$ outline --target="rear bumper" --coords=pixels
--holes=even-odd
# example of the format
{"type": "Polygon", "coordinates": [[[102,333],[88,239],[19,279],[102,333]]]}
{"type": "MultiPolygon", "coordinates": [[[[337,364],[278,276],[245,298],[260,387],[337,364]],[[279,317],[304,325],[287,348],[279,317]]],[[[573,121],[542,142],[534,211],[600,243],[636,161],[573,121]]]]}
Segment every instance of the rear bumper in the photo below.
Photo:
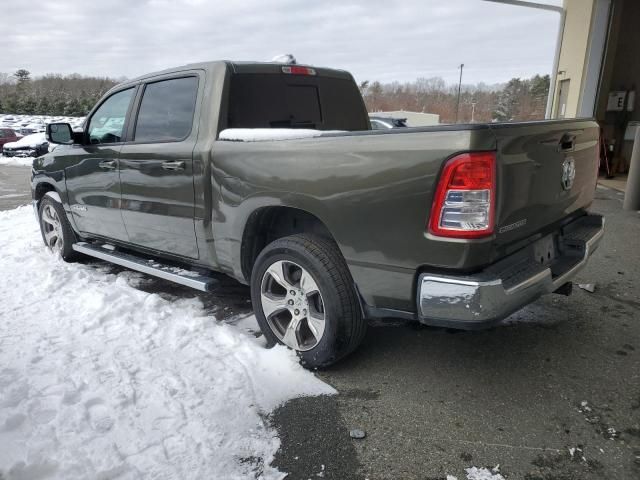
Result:
{"type": "Polygon", "coordinates": [[[418,277],[417,296],[418,319],[424,324],[464,329],[484,328],[498,322],[546,293],[551,293],[573,279],[586,264],[589,257],[598,246],[604,233],[604,217],[597,215],[586,215],[563,227],[554,239],[557,255],[551,263],[543,265],[535,261],[532,247],[506,258],[477,274],[468,276],[452,276],[423,273],[418,277]]]}

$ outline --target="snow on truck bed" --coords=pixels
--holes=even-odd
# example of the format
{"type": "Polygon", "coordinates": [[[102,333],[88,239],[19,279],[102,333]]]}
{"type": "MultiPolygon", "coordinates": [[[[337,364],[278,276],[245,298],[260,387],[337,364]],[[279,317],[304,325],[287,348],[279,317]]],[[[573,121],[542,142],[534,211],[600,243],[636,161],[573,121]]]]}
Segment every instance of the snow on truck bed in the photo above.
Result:
{"type": "Polygon", "coordinates": [[[220,131],[219,140],[251,142],[300,139],[307,138],[319,137],[324,134],[343,133],[343,131],[306,129],[267,128],[231,128],[220,131]]]}
{"type": "Polygon", "coordinates": [[[299,366],[294,354],[282,347],[265,349],[261,341],[237,327],[216,322],[197,299],[167,300],[131,287],[138,276],[134,272],[109,273],[107,268],[78,264],[66,264],[45,250],[30,206],[0,213],[0,276],[0,444],[0,478],[52,478],[67,479],[112,478],[124,479],[157,478],[169,479],[204,478],[212,479],[251,478],[279,479],[285,476],[269,465],[279,445],[278,437],[262,416],[291,397],[332,393],[336,392],[299,366]]]}

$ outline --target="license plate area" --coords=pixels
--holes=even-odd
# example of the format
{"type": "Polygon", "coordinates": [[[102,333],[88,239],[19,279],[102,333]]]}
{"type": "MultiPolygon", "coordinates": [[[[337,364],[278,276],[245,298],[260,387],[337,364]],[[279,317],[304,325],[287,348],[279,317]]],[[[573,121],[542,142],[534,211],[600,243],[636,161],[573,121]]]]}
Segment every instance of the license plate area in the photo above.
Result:
{"type": "Polygon", "coordinates": [[[537,241],[533,245],[533,249],[534,261],[539,264],[546,266],[550,264],[555,260],[556,256],[556,252],[555,239],[554,235],[549,235],[537,241]]]}

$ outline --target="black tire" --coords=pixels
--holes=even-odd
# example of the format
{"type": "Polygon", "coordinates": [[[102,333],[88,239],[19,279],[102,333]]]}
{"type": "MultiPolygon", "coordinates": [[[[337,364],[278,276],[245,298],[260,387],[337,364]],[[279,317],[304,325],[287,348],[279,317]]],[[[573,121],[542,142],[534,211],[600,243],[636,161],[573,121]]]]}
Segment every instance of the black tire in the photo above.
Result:
{"type": "Polygon", "coordinates": [[[363,317],[358,296],[351,275],[341,254],[334,242],[314,235],[298,234],[279,239],[266,246],[256,259],[251,278],[251,295],[255,313],[260,327],[270,346],[283,343],[274,332],[268,322],[263,309],[261,296],[265,274],[271,265],[279,261],[291,262],[310,273],[320,292],[324,319],[324,330],[321,338],[313,348],[302,351],[296,350],[303,366],[310,368],[326,367],[336,362],[356,349],[362,341],[366,332],[367,322],[363,317]]]}
{"type": "Polygon", "coordinates": [[[78,240],[67,218],[66,214],[62,205],[49,196],[45,196],[40,202],[38,213],[39,220],[42,237],[46,247],[52,251],[59,252],[62,258],[68,262],[74,262],[81,258],[80,254],[72,249],[72,245],[78,240]],[[52,246],[47,239],[47,234],[56,228],[44,219],[51,219],[49,208],[53,209],[56,215],[53,220],[59,220],[59,227],[56,232],[61,244],[55,242],[52,246]]]}

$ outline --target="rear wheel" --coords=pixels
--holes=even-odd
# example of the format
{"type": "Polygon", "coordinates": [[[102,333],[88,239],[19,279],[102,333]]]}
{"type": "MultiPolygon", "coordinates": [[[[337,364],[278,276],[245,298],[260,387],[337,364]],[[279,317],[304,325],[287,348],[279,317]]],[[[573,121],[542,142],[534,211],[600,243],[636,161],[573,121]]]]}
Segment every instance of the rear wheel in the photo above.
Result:
{"type": "Polygon", "coordinates": [[[366,331],[366,322],[363,317],[350,273],[336,245],[323,238],[310,235],[293,235],[275,241],[267,246],[258,256],[252,273],[251,286],[252,300],[258,322],[269,344],[283,344],[297,352],[303,365],[312,368],[328,366],[354,350],[361,342],[366,331]]]}
{"type": "Polygon", "coordinates": [[[49,250],[55,253],[59,253],[64,260],[68,262],[78,260],[79,254],[72,249],[72,245],[76,242],[76,237],[69,223],[62,205],[50,197],[46,196],[40,201],[39,213],[40,227],[44,243],[49,250]]]}

